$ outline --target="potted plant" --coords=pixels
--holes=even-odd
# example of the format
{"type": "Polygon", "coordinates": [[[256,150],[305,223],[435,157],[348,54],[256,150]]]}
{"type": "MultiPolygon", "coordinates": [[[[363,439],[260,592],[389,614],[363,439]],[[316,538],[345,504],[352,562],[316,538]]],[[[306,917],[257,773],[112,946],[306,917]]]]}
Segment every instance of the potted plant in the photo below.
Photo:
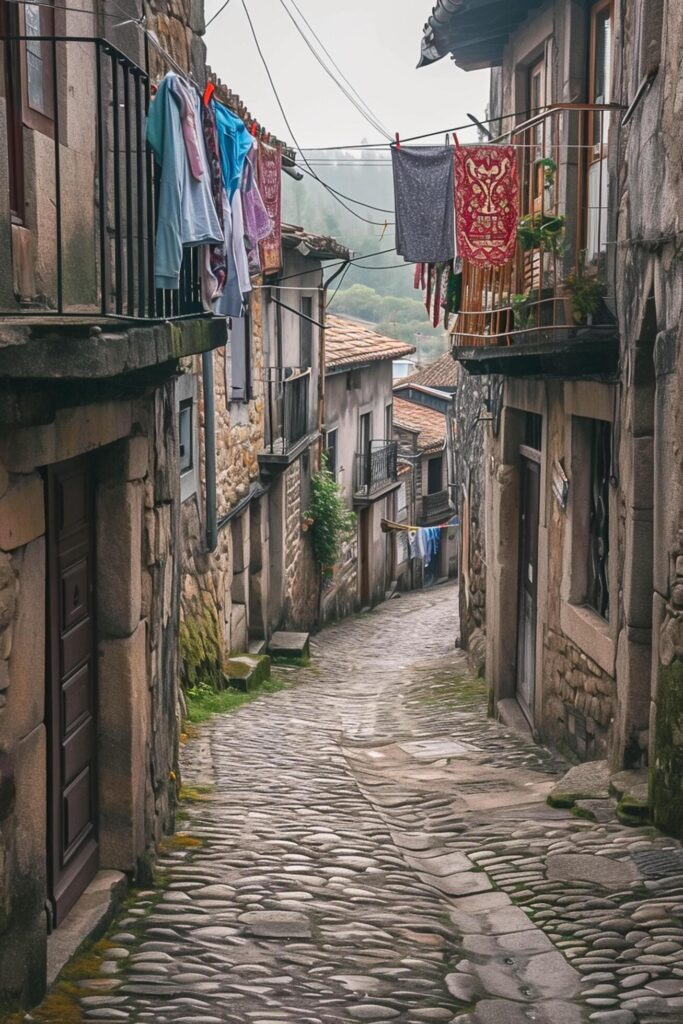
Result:
{"type": "Polygon", "coordinates": [[[573,320],[578,324],[592,324],[593,317],[597,312],[606,292],[605,282],[599,275],[591,276],[585,275],[582,263],[577,270],[568,275],[565,281],[565,285],[570,297],[573,320]]]}
{"type": "Polygon", "coordinates": [[[562,236],[566,218],[562,215],[539,213],[525,215],[520,219],[517,229],[517,236],[521,249],[526,252],[542,247],[556,256],[561,255],[562,236]]]}

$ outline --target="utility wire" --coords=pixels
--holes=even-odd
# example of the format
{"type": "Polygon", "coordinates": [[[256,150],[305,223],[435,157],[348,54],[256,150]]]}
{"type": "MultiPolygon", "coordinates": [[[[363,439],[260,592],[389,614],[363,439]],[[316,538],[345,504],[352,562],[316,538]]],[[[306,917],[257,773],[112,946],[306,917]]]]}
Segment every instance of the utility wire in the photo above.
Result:
{"type": "Polygon", "coordinates": [[[279,108],[289,132],[304,162],[312,174],[330,193],[336,200],[341,205],[356,218],[370,225],[385,228],[384,222],[376,222],[364,217],[351,208],[340,198],[334,195],[329,186],[315,173],[302,152],[281,101],[271,73],[257,37],[254,25],[245,1],[241,0],[259,56],[262,62],[279,108]]]}
{"type": "Polygon", "coordinates": [[[335,76],[312,44],[307,36],[286,4],[284,0],[278,0],[287,14],[295,28],[318,63],[354,107],[374,129],[385,135],[388,140],[392,138],[389,133],[381,124],[364,101],[358,101],[353,95],[335,76]]]}
{"type": "Polygon", "coordinates": [[[224,2],[216,12],[212,15],[210,19],[206,22],[205,29],[207,29],[212,23],[225,9],[229,4],[231,0],[224,0],[224,2]]]}
{"type": "MultiPolygon", "coordinates": [[[[389,213],[393,214],[394,210],[378,207],[353,198],[328,185],[328,190],[345,199],[358,205],[380,212],[389,213]]],[[[305,167],[299,167],[303,172],[318,181],[320,181],[320,179],[305,167]]]]}
{"type": "Polygon", "coordinates": [[[373,117],[384,134],[391,138],[390,133],[353,86],[341,69],[300,8],[295,0],[290,0],[291,5],[298,13],[305,24],[345,83],[354,94],[360,102],[373,117]]]}

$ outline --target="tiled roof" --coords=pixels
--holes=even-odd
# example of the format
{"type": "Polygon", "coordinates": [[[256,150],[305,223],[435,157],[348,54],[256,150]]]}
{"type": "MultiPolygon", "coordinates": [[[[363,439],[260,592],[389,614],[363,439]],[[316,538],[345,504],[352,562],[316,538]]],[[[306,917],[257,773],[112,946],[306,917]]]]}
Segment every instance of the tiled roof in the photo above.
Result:
{"type": "Polygon", "coordinates": [[[282,243],[284,247],[297,249],[303,256],[313,256],[322,259],[338,258],[347,261],[351,255],[350,250],[331,236],[321,235],[306,231],[303,227],[282,223],[282,243]]]}
{"type": "Polygon", "coordinates": [[[415,385],[437,389],[442,388],[450,390],[457,387],[459,378],[459,368],[451,353],[447,352],[430,364],[410,375],[395,382],[395,388],[409,383],[415,385]]]}
{"type": "Polygon", "coordinates": [[[437,450],[443,448],[446,440],[446,419],[444,415],[430,408],[399,398],[394,393],[393,408],[393,422],[396,427],[409,430],[418,434],[417,443],[418,450],[422,451],[437,450]]]}
{"type": "Polygon", "coordinates": [[[359,366],[374,362],[397,359],[415,352],[415,348],[407,343],[380,335],[364,324],[338,316],[328,315],[326,319],[325,354],[325,371],[343,367],[359,366]]]}

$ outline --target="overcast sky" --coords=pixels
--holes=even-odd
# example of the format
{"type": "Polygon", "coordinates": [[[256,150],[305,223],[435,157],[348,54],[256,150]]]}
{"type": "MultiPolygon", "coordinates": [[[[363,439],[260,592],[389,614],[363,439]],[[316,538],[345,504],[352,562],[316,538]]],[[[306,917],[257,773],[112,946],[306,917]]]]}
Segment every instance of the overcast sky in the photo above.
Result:
{"type": "MultiPolygon", "coordinates": [[[[465,123],[467,111],[483,117],[488,95],[488,71],[463,73],[447,58],[432,66],[417,70],[422,29],[434,0],[296,0],[297,4],[352,85],[392,134],[398,130],[403,138],[465,123]]],[[[366,122],[322,70],[289,19],[280,0],[245,0],[288,119],[302,146],[344,145],[381,139],[376,129],[366,122]]],[[[232,0],[207,31],[206,40],[210,65],[223,81],[243,98],[253,116],[282,139],[294,143],[284,123],[254,43],[241,0],[232,0]]],[[[206,0],[207,21],[224,0],[206,0]]],[[[464,137],[475,141],[473,132],[464,137]]]]}

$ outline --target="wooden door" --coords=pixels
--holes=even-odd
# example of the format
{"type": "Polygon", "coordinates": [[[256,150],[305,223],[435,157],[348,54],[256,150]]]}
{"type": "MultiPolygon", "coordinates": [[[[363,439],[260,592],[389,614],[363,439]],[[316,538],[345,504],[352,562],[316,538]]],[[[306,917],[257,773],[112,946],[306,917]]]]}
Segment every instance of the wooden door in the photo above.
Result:
{"type": "Polygon", "coordinates": [[[92,465],[86,457],[49,468],[47,476],[48,572],[48,677],[46,719],[48,742],[48,872],[54,924],[60,923],[96,872],[98,860],[97,819],[96,625],[95,620],[95,527],[92,465]]]}
{"type": "Polygon", "coordinates": [[[520,530],[517,648],[516,697],[529,720],[533,722],[533,712],[536,664],[537,583],[538,569],[538,538],[540,495],[540,463],[530,449],[521,459],[520,530]]]}
{"type": "Polygon", "coordinates": [[[370,547],[371,539],[370,518],[372,509],[361,509],[359,519],[360,541],[359,559],[360,567],[360,598],[362,607],[370,606],[371,600],[370,569],[370,547]]]}

